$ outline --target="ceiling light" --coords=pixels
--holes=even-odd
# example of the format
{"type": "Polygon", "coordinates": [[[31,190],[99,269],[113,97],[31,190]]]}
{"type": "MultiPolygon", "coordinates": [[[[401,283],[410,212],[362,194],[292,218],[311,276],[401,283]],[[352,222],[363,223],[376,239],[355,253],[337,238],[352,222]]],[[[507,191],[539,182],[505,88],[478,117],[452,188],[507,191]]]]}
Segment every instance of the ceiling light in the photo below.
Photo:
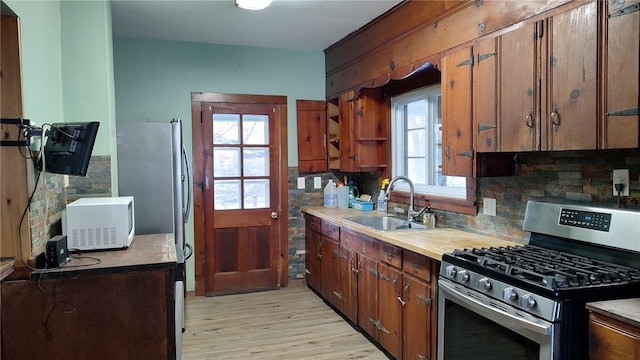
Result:
{"type": "Polygon", "coordinates": [[[243,9],[252,10],[260,10],[264,9],[270,5],[272,1],[273,0],[235,0],[235,2],[236,6],[243,9]]]}

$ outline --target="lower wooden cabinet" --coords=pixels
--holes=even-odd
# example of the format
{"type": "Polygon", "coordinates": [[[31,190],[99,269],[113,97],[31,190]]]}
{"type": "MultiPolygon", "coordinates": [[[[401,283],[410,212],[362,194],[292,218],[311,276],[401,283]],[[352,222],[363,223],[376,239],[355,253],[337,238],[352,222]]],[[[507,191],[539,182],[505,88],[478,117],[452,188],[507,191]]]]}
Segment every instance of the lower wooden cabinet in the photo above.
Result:
{"type": "Polygon", "coordinates": [[[602,314],[594,312],[590,312],[589,319],[589,355],[591,359],[608,360],[634,360],[640,358],[640,328],[631,325],[602,314]]]}
{"type": "Polygon", "coordinates": [[[436,359],[436,331],[437,327],[436,280],[439,262],[426,257],[347,229],[336,229],[327,224],[318,225],[321,220],[307,215],[306,243],[307,247],[307,285],[314,289],[331,305],[396,359],[436,359]],[[336,233],[340,233],[339,240],[334,239],[336,233]],[[323,228],[332,230],[323,234],[323,228]]]}

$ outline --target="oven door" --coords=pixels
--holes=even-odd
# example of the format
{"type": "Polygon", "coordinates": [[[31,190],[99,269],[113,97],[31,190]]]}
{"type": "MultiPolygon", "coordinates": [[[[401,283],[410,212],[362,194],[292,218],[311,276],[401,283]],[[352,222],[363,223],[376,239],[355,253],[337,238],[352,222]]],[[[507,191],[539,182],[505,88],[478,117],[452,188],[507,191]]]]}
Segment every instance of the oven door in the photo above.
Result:
{"type": "Polygon", "coordinates": [[[490,298],[479,292],[441,278],[438,282],[439,286],[438,321],[438,360],[474,359],[476,360],[503,359],[558,360],[556,348],[558,344],[559,325],[542,320],[501,302],[490,298]]]}

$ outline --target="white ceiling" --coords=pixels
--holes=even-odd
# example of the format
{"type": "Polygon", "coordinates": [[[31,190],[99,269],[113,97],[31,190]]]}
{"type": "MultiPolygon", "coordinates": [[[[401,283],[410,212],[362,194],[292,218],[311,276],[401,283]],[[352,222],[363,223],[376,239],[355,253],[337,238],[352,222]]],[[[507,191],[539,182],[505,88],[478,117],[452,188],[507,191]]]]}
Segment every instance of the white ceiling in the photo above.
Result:
{"type": "Polygon", "coordinates": [[[300,50],[321,51],[338,41],[402,1],[399,0],[275,0],[267,9],[259,11],[244,10],[236,7],[233,0],[112,0],[112,10],[113,32],[115,36],[171,40],[300,50]]]}

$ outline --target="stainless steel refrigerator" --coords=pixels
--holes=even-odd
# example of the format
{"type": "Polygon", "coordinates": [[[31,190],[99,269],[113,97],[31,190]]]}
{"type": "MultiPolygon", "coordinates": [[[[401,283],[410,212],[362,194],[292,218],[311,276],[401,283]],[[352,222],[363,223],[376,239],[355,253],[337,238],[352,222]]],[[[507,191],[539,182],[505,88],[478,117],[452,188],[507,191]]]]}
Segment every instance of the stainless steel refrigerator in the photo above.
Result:
{"type": "Polygon", "coordinates": [[[188,219],[191,198],[190,185],[191,168],[185,147],[182,142],[182,128],[180,119],[162,122],[117,122],[118,186],[120,196],[134,196],[136,234],[173,233],[176,244],[177,264],[175,283],[176,359],[181,359],[181,341],[184,328],[185,260],[189,258],[192,252],[185,240],[185,225],[188,219]]]}

